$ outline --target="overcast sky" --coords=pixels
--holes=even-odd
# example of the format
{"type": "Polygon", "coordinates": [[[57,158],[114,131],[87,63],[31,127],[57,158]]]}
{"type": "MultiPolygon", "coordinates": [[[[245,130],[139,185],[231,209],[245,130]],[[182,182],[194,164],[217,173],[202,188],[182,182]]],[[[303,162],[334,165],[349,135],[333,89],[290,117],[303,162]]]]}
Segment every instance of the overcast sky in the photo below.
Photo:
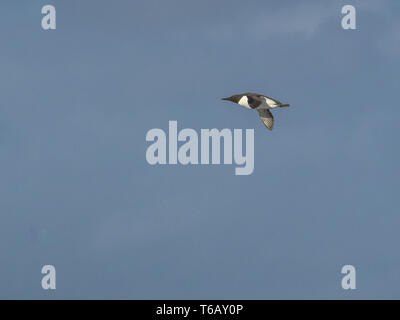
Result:
{"type": "Polygon", "coordinates": [[[0,6],[0,298],[74,298],[149,299],[153,298],[301,299],[400,298],[399,126],[400,22],[400,1],[313,1],[178,1],[145,0],[26,1],[2,0],[0,6]],[[251,176],[234,176],[234,165],[194,166],[173,165],[151,166],[146,161],[146,132],[153,128],[168,129],[168,120],[178,120],[178,128],[255,129],[255,170],[251,176]],[[291,107],[275,111],[275,130],[267,131],[255,113],[219,98],[246,91],[259,92],[289,103],[291,107]],[[57,8],[57,30],[45,31],[41,28],[41,7],[51,3],[57,8]],[[45,292],[41,286],[41,267],[46,264],[54,265],[57,272],[57,290],[45,292]],[[341,266],[353,264],[357,271],[357,290],[346,291],[341,288],[341,266]],[[342,30],[341,25],[341,7],[352,3],[357,9],[357,30],[342,30]]]}

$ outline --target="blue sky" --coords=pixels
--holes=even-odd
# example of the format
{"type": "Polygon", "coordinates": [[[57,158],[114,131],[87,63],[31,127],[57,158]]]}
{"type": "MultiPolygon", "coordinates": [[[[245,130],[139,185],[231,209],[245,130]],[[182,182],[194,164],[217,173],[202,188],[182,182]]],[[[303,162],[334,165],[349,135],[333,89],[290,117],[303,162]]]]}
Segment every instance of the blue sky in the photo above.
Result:
{"type": "Polygon", "coordinates": [[[0,298],[75,299],[229,298],[236,299],[317,299],[400,298],[399,203],[398,99],[400,62],[399,1],[238,1],[93,1],[8,1],[1,2],[0,19],[0,195],[0,298]],[[147,131],[153,128],[168,129],[168,120],[178,120],[178,128],[238,128],[255,130],[255,170],[251,176],[234,176],[234,166],[150,166],[145,159],[147,131]],[[275,111],[275,129],[267,131],[254,112],[219,100],[223,97],[245,91],[259,92],[291,104],[291,108],[275,111]],[[57,8],[57,31],[41,30],[41,7],[51,3],[57,8]],[[342,265],[353,264],[357,270],[357,290],[345,291],[340,287],[342,265]],[[57,271],[57,290],[45,292],[41,287],[41,266],[53,264],[57,271]],[[357,11],[357,30],[342,30],[341,9],[344,4],[353,4],[357,11]]]}

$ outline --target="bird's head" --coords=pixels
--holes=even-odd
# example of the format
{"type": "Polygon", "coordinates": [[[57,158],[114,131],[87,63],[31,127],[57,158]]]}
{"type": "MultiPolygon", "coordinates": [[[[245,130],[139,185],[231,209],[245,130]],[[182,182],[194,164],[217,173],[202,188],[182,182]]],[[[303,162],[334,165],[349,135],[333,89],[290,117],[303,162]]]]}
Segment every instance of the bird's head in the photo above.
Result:
{"type": "Polygon", "coordinates": [[[239,95],[234,95],[226,98],[222,98],[222,100],[225,100],[230,101],[236,103],[238,103],[243,96],[243,94],[237,94],[239,95]]]}

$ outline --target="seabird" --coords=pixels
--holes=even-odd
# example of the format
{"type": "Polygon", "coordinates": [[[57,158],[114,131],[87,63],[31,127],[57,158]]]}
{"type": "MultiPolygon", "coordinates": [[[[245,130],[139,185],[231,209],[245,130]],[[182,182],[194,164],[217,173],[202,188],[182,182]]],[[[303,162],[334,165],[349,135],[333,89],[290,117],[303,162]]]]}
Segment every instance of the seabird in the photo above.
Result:
{"type": "Polygon", "coordinates": [[[253,93],[245,93],[241,94],[237,94],[226,98],[221,98],[224,100],[231,101],[249,109],[256,109],[258,112],[261,119],[266,127],[270,130],[272,130],[274,125],[274,119],[272,114],[269,110],[279,107],[289,107],[289,104],[283,104],[277,100],[264,95],[253,93]]]}

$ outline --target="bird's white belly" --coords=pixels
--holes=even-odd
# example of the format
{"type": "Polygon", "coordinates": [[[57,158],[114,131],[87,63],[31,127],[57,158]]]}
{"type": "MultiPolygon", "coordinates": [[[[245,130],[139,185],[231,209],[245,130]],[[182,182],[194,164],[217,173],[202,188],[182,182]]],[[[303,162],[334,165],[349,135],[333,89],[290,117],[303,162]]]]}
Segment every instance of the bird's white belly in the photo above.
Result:
{"type": "MultiPolygon", "coordinates": [[[[278,107],[278,103],[277,105],[276,101],[270,99],[266,97],[264,97],[265,101],[265,105],[266,105],[264,108],[270,109],[278,107]]],[[[264,102],[263,105],[264,107],[264,102]]]]}
{"type": "Polygon", "coordinates": [[[243,96],[239,101],[238,104],[244,107],[251,109],[250,105],[249,107],[247,96],[243,96]]]}

